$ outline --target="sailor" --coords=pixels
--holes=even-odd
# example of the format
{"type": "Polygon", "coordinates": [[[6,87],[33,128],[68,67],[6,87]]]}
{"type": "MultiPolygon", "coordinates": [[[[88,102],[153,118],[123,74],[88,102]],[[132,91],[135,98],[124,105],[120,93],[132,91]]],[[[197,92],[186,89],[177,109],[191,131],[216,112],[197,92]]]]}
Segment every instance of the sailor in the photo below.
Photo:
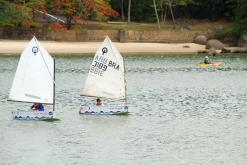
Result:
{"type": "Polygon", "coordinates": [[[31,109],[35,110],[36,112],[36,110],[39,111],[44,111],[44,106],[40,103],[34,103],[31,107],[31,109]]]}

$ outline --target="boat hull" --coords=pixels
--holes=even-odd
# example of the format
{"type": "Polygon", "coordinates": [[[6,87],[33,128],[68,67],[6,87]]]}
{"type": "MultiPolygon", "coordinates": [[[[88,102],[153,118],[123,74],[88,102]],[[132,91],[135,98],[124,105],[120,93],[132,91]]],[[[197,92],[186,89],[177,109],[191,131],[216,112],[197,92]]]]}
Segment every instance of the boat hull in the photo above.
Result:
{"type": "Polygon", "coordinates": [[[123,115],[128,113],[128,106],[82,106],[80,110],[79,109],[79,114],[92,115],[123,115]]]}
{"type": "Polygon", "coordinates": [[[222,66],[224,64],[222,63],[215,63],[209,64],[199,63],[201,64],[197,64],[197,66],[204,67],[213,67],[222,66]]]}
{"type": "Polygon", "coordinates": [[[12,115],[13,119],[20,120],[43,120],[52,119],[53,117],[53,112],[49,111],[12,111],[12,115]]]}

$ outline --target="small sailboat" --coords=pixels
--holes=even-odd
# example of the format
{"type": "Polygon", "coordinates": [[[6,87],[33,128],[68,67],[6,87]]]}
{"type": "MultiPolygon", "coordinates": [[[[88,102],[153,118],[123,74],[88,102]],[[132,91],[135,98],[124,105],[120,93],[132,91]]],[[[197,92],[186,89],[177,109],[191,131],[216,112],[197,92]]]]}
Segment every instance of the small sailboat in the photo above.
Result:
{"type": "Polygon", "coordinates": [[[112,99],[116,99],[121,100],[121,104],[115,105],[96,105],[94,102],[94,105],[83,105],[79,111],[80,114],[89,114],[110,115],[127,114],[128,112],[127,99],[126,94],[126,90],[125,71],[123,58],[115,46],[114,46],[109,37],[106,37],[104,41],[100,47],[97,51],[95,55],[88,74],[85,85],[81,92],[80,96],[88,96],[97,98],[112,99]]]}
{"type": "Polygon", "coordinates": [[[36,120],[53,119],[53,112],[55,108],[55,61],[44,48],[34,36],[24,50],[21,55],[17,68],[9,96],[8,101],[12,101],[32,103],[48,104],[53,105],[53,110],[43,110],[45,111],[32,110],[30,106],[27,110],[18,110],[12,111],[13,118],[21,120],[36,120]]]}

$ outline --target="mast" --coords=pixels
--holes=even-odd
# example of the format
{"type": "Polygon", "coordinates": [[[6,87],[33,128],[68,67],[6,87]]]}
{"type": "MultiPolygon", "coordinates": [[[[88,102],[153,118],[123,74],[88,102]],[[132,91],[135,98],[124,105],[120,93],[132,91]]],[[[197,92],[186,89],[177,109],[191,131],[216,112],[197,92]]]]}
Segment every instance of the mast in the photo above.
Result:
{"type": "Polygon", "coordinates": [[[53,81],[53,111],[55,111],[55,57],[54,59],[54,68],[53,81]]]}
{"type": "Polygon", "coordinates": [[[126,83],[127,85],[126,80],[126,74],[125,67],[126,69],[125,65],[124,58],[123,60],[124,66],[123,64],[124,68],[124,78],[125,92],[125,103],[127,106],[127,86],[126,83]]]}

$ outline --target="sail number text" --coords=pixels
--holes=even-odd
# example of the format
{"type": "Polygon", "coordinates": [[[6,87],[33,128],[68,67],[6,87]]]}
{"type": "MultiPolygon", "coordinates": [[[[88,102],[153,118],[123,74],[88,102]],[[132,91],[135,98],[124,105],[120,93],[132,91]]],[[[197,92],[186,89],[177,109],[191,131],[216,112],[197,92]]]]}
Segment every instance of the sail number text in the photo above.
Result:
{"type": "Polygon", "coordinates": [[[102,73],[106,71],[108,67],[112,68],[118,71],[119,71],[119,66],[120,68],[119,64],[116,63],[116,62],[109,60],[106,58],[102,56],[96,56],[94,60],[92,66],[91,64],[90,72],[95,74],[101,76],[104,74],[102,73]]]}
{"type": "Polygon", "coordinates": [[[102,76],[103,72],[106,71],[107,67],[107,65],[104,65],[104,64],[97,61],[94,61],[93,65],[91,67],[90,72],[98,75],[102,76]]]}
{"type": "Polygon", "coordinates": [[[107,67],[107,65],[105,65],[102,63],[95,61],[94,60],[94,65],[93,63],[92,67],[96,67],[103,70],[104,71],[106,71],[107,67]]]}

